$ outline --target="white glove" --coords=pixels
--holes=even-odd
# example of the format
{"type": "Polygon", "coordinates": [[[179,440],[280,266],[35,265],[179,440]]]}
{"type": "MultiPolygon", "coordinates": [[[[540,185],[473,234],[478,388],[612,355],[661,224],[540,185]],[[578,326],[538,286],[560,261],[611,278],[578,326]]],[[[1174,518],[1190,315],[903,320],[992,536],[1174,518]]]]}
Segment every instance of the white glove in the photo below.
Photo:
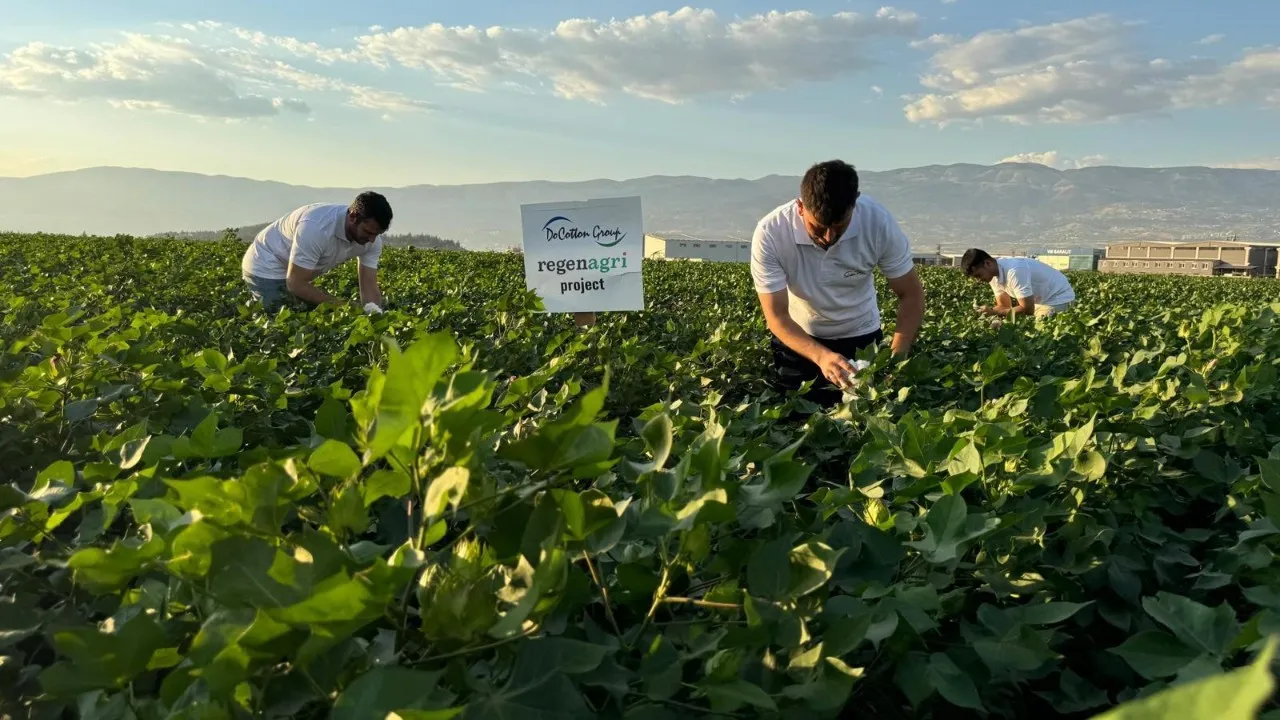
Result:
{"type": "Polygon", "coordinates": [[[370,302],[365,305],[363,309],[366,314],[382,314],[382,310],[376,303],[370,302]]]}

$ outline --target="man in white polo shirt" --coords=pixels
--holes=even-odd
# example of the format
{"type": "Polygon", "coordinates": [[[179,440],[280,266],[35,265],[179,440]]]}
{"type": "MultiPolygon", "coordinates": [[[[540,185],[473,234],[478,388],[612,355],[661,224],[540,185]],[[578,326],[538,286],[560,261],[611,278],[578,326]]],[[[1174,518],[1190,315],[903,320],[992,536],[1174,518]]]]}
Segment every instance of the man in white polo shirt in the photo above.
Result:
{"type": "Polygon", "coordinates": [[[242,257],[242,276],[255,299],[262,303],[268,312],[274,312],[294,297],[311,305],[345,302],[314,286],[314,279],[352,258],[358,258],[358,279],[362,306],[381,308],[382,298],[377,279],[377,270],[383,243],[381,237],[390,227],[393,212],[386,198],[377,192],[363,192],[350,204],[312,204],[301,207],[276,220],[260,231],[242,257]]]}
{"type": "Polygon", "coordinates": [[[1065,310],[1076,300],[1072,286],[1063,273],[1033,258],[1015,257],[996,259],[981,249],[971,248],[961,257],[961,270],[968,276],[980,282],[989,283],[996,298],[995,305],[978,308],[980,314],[991,316],[1006,316],[1013,313],[1030,316],[1049,316],[1065,310]]]}
{"type": "Polygon", "coordinates": [[[796,390],[806,381],[815,381],[808,398],[826,406],[837,402],[855,370],[848,361],[861,349],[884,340],[873,272],[878,267],[900,302],[891,347],[895,356],[907,356],[920,326],[925,306],[924,289],[915,271],[909,241],[889,212],[872,198],[860,194],[857,171],[844,161],[834,160],[813,165],[802,179],[799,198],[779,206],[757,223],[752,242],[751,272],[771,337],[776,387],[783,391],[796,390]]]}

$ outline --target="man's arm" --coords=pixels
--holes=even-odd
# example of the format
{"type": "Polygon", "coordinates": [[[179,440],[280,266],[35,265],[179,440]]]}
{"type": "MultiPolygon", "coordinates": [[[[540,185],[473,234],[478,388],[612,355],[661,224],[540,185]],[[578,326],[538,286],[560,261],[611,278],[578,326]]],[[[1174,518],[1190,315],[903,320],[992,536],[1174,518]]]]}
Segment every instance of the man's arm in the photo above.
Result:
{"type": "Polygon", "coordinates": [[[318,268],[326,236],[324,228],[304,218],[298,223],[289,261],[286,277],[286,287],[290,293],[304,300],[317,305],[327,303],[340,304],[342,301],[314,286],[314,280],[320,273],[318,268]]]}
{"type": "Polygon", "coordinates": [[[1015,313],[1027,315],[1034,313],[1035,306],[1033,289],[1029,282],[1025,281],[1018,270],[1011,270],[1008,275],[1005,287],[1003,307],[997,307],[995,313],[1002,316],[1011,315],[1015,313]],[[1017,298],[1017,305],[1013,304],[1008,298],[1017,298]]]}
{"type": "Polygon", "coordinates": [[[996,304],[992,306],[983,307],[979,309],[980,314],[991,316],[998,315],[1005,315],[1009,313],[1013,307],[1012,302],[1012,298],[1006,293],[1002,292],[998,292],[996,296],[996,304]]]}
{"type": "Polygon", "coordinates": [[[361,300],[362,304],[374,303],[381,307],[383,300],[378,283],[377,274],[377,269],[368,267],[361,263],[357,263],[358,271],[358,277],[361,300]]]}
{"type": "Polygon", "coordinates": [[[1013,306],[1010,301],[1005,307],[996,307],[995,313],[1001,315],[1011,315],[1015,313],[1019,315],[1030,315],[1034,313],[1035,308],[1035,304],[1033,296],[1029,295],[1018,299],[1017,304],[1013,306]]]}
{"type": "Polygon", "coordinates": [[[892,355],[904,357],[908,354],[921,326],[925,307],[925,291],[914,266],[909,272],[901,276],[887,281],[890,288],[895,294],[899,301],[895,331],[891,343],[892,355]]]}
{"type": "Polygon", "coordinates": [[[290,293],[304,300],[318,305],[326,303],[335,304],[343,304],[341,300],[316,287],[313,279],[318,275],[317,271],[305,268],[291,262],[287,270],[286,287],[290,293]]]}
{"type": "Polygon", "coordinates": [[[784,289],[773,293],[758,293],[768,329],[788,347],[818,366],[825,378],[838,387],[844,387],[850,374],[854,373],[854,369],[842,355],[833,351],[813,338],[801,328],[789,314],[788,290],[784,289]]]}

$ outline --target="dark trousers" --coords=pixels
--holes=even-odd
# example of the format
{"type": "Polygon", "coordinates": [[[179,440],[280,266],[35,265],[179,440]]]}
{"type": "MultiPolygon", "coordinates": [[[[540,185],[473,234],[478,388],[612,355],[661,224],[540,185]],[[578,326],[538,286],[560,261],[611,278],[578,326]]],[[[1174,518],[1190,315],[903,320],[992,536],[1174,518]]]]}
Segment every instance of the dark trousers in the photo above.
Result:
{"type": "MultiPolygon", "coordinates": [[[[843,391],[828,381],[817,365],[788,347],[776,336],[771,334],[770,343],[774,364],[773,384],[776,390],[783,392],[798,390],[803,383],[810,380],[817,380],[804,397],[808,400],[829,407],[839,402],[843,391]]],[[[881,329],[868,334],[844,338],[813,338],[826,347],[851,359],[860,350],[883,340],[884,336],[881,329]]]]}

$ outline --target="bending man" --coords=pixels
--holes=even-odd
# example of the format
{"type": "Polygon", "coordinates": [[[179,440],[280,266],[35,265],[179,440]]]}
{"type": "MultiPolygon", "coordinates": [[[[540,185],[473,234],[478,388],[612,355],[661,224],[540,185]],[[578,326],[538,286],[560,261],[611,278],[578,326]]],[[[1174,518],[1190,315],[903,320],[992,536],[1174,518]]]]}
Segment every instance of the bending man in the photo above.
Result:
{"type": "Polygon", "coordinates": [[[806,381],[815,380],[809,399],[827,406],[839,402],[841,389],[854,372],[848,360],[859,350],[884,340],[873,272],[878,267],[900,301],[891,348],[896,356],[907,356],[920,326],[925,306],[924,289],[915,271],[909,241],[889,212],[872,198],[860,194],[857,171],[844,161],[834,160],[813,165],[802,179],[799,198],[781,205],[758,222],[752,241],[751,273],[769,331],[775,369],[775,386],[784,391],[797,389],[806,381]]]}
{"type": "Polygon", "coordinates": [[[274,312],[293,297],[312,305],[346,302],[318,288],[314,283],[316,278],[348,260],[358,258],[358,280],[362,305],[382,306],[382,298],[377,279],[378,264],[383,245],[381,237],[390,227],[393,212],[385,197],[375,192],[363,192],[350,204],[312,204],[301,207],[276,220],[260,231],[242,258],[242,275],[255,299],[262,303],[268,312],[274,312]]]}
{"type": "Polygon", "coordinates": [[[961,269],[968,276],[978,281],[990,284],[996,299],[996,305],[978,308],[980,314],[993,316],[1022,315],[1048,316],[1066,310],[1076,300],[1073,288],[1063,273],[1033,258],[994,258],[983,250],[974,248],[966,251],[961,259],[961,269]]]}

